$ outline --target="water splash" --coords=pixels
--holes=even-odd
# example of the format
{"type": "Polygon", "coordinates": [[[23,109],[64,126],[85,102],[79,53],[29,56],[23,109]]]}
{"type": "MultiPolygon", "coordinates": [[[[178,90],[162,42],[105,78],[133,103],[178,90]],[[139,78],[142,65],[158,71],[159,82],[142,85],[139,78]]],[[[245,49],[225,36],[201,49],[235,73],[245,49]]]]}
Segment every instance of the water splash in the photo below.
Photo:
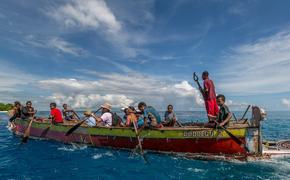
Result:
{"type": "Polygon", "coordinates": [[[81,150],[87,149],[87,145],[84,145],[72,143],[71,145],[67,145],[57,148],[58,150],[67,151],[74,152],[72,151],[81,150]]]}

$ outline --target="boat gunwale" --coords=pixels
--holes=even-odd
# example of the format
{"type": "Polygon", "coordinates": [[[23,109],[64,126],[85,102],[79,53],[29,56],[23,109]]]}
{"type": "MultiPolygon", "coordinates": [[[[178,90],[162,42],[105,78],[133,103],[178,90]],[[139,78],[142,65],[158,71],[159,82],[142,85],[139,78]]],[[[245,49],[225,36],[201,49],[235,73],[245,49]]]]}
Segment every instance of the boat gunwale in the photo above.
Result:
{"type": "MultiPolygon", "coordinates": [[[[197,130],[195,131],[204,130],[208,130],[219,129],[214,127],[209,127],[191,126],[185,126],[181,127],[171,127],[153,128],[146,128],[142,130],[150,130],[165,131],[184,131],[197,130]]],[[[82,125],[79,127],[90,129],[90,128],[103,129],[110,129],[108,130],[117,129],[126,130],[126,129],[130,130],[134,130],[134,128],[132,127],[128,127],[112,126],[108,127],[104,126],[94,126],[82,125]]],[[[241,124],[239,123],[233,125],[226,128],[229,130],[242,129],[256,128],[258,127],[250,126],[247,124],[243,124],[240,126],[241,124]]],[[[67,124],[63,123],[65,124],[54,125],[53,123],[52,125],[57,127],[58,126],[62,126],[66,128],[71,127],[72,127],[77,124],[67,124]]],[[[34,121],[33,124],[37,123],[38,124],[46,125],[50,125],[51,123],[46,122],[34,121]]],[[[28,123],[29,120],[25,119],[17,119],[15,120],[20,121],[28,123]]]]}

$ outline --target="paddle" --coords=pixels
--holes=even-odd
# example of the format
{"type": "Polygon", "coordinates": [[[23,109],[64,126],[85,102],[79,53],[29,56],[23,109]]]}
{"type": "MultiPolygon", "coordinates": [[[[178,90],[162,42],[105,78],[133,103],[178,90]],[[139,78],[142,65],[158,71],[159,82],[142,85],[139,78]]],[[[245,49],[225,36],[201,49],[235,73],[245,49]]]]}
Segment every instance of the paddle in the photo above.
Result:
{"type": "Polygon", "coordinates": [[[238,122],[238,120],[233,112],[233,116],[236,122],[237,120],[238,122]]]}
{"type": "Polygon", "coordinates": [[[145,157],[144,152],[142,146],[142,145],[139,134],[137,128],[137,126],[135,122],[133,122],[135,133],[138,141],[138,145],[140,150],[140,154],[143,158],[146,163],[148,163],[149,162],[147,158],[145,157]]]}
{"type": "Polygon", "coordinates": [[[249,152],[249,150],[243,142],[238,138],[230,132],[224,127],[219,125],[219,124],[215,119],[214,121],[217,125],[219,127],[223,129],[234,141],[248,152],[249,152]]]}
{"type": "Polygon", "coordinates": [[[51,127],[51,123],[50,126],[49,126],[45,129],[43,131],[40,136],[41,138],[46,137],[46,135],[51,127]]]}
{"type": "Polygon", "coordinates": [[[80,118],[76,112],[74,110],[74,113],[78,119],[79,121],[80,119],[80,118]]]}
{"type": "Polygon", "coordinates": [[[22,143],[27,143],[28,139],[30,135],[30,132],[32,124],[34,120],[34,116],[32,116],[32,119],[31,119],[29,124],[24,133],[22,137],[22,143]]]}
{"type": "MultiPolygon", "coordinates": [[[[80,122],[75,125],[71,128],[65,133],[65,136],[67,136],[71,134],[83,124],[89,117],[86,118],[80,122]]],[[[98,110],[94,112],[94,114],[98,112],[100,109],[103,109],[101,108],[98,109],[98,110]]]]}
{"type": "Polygon", "coordinates": [[[200,91],[203,96],[204,99],[204,91],[201,86],[199,82],[199,79],[195,72],[193,74],[193,78],[194,80],[197,84],[200,91]]]}
{"type": "MultiPolygon", "coordinates": [[[[243,146],[244,149],[248,152],[249,152],[248,148],[245,146],[243,142],[234,135],[227,130],[227,129],[222,126],[219,126],[219,124],[215,119],[214,121],[215,123],[224,130],[226,131],[226,132],[235,142],[241,146],[243,146]]],[[[194,71],[193,76],[194,81],[197,83],[197,84],[199,88],[199,89],[204,96],[203,91],[200,84],[198,80],[198,77],[194,71]]]]}
{"type": "MultiPolygon", "coordinates": [[[[248,111],[251,106],[252,105],[248,105],[248,106],[241,119],[242,120],[243,120],[248,111]]],[[[245,119],[243,123],[246,123],[248,119],[245,119]]]]}
{"type": "Polygon", "coordinates": [[[176,122],[179,127],[183,127],[183,126],[177,119],[176,122]]]}

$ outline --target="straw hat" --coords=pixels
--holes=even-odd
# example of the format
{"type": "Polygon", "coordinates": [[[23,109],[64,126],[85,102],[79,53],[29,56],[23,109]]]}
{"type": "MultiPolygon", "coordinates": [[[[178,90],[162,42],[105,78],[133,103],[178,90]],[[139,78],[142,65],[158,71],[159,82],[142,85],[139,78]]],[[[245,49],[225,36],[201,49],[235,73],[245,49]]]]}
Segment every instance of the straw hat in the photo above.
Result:
{"type": "Polygon", "coordinates": [[[92,111],[91,110],[87,110],[82,114],[87,115],[91,115],[92,113],[92,111]]]}
{"type": "Polygon", "coordinates": [[[100,107],[107,109],[111,111],[111,106],[112,108],[111,104],[107,103],[105,103],[100,107]]]}

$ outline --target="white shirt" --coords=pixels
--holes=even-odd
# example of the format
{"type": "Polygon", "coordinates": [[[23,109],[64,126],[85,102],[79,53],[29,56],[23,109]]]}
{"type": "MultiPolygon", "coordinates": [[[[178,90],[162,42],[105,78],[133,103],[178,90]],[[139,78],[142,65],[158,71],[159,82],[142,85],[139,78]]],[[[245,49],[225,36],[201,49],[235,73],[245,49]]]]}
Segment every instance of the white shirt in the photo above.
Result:
{"type": "Polygon", "coordinates": [[[91,126],[96,126],[96,121],[94,117],[90,117],[85,121],[88,126],[93,127],[91,126]]]}
{"type": "Polygon", "coordinates": [[[106,127],[111,126],[112,126],[112,114],[109,112],[107,112],[101,115],[103,116],[99,117],[101,118],[103,123],[104,123],[104,126],[108,126],[106,127]]]}

